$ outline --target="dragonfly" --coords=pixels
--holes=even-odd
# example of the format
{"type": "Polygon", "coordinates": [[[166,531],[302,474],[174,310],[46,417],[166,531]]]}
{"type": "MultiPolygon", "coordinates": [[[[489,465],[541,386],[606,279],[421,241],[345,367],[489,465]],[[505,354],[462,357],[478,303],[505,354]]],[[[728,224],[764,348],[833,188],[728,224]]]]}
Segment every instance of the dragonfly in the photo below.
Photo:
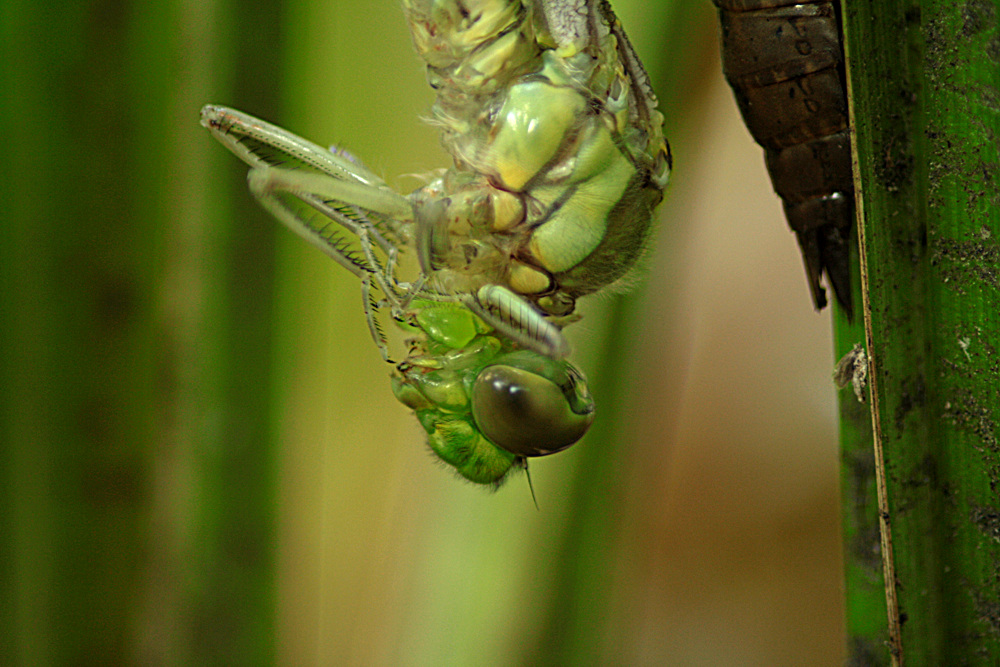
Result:
{"type": "Polygon", "coordinates": [[[247,165],[249,190],[270,214],[360,279],[366,322],[383,359],[393,364],[392,389],[396,398],[415,413],[432,451],[467,481],[497,487],[513,472],[527,469],[527,460],[564,450],[584,436],[595,418],[595,405],[582,372],[567,359],[570,350],[562,328],[580,319],[575,300],[620,280],[643,252],[672,164],[649,78],[606,0],[404,0],[403,6],[416,50],[426,63],[428,82],[437,92],[431,118],[454,164],[408,195],[399,194],[344,149],[322,147],[270,123],[229,108],[210,104],[201,110],[201,124],[247,165]],[[385,313],[408,335],[405,359],[393,363],[381,321],[385,313]],[[419,270],[404,280],[400,257],[407,252],[415,254],[419,270]]]}

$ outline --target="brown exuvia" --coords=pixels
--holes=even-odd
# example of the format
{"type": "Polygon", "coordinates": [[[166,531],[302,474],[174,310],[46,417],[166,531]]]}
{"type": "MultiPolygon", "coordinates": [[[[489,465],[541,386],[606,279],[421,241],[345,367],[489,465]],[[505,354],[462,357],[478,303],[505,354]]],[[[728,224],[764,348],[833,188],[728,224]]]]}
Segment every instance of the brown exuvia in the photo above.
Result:
{"type": "Polygon", "coordinates": [[[822,309],[828,301],[820,283],[823,273],[849,317],[852,313],[849,239],[853,225],[854,207],[850,141],[843,54],[837,0],[714,0],[720,13],[724,75],[732,88],[743,118],[754,139],[764,148],[766,164],[775,190],[781,198],[788,223],[798,239],[815,308],[822,309]]]}

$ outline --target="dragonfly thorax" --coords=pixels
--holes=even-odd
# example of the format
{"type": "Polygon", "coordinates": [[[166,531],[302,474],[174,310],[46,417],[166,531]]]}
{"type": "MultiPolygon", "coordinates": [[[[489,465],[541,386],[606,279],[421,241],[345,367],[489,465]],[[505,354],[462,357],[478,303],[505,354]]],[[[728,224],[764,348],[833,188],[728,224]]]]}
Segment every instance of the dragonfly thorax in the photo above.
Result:
{"type": "Polygon", "coordinates": [[[599,14],[582,35],[546,4],[499,1],[406,0],[407,13],[417,49],[427,62],[428,76],[437,92],[432,122],[442,130],[442,141],[455,160],[447,174],[412,195],[421,265],[441,289],[471,292],[487,284],[503,285],[524,298],[548,316],[571,316],[576,299],[622,278],[641,254],[669,172],[670,158],[648,81],[623,33],[610,14],[599,14]]]}

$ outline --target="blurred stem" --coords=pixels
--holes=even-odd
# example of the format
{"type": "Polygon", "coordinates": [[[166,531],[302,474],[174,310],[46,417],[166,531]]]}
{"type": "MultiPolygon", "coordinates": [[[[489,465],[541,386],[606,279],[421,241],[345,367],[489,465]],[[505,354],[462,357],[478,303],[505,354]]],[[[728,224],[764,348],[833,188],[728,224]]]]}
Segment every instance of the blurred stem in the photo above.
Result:
{"type": "Polygon", "coordinates": [[[198,126],[198,107],[216,93],[220,53],[237,54],[226,61],[259,86],[274,85],[273,66],[265,55],[277,29],[276,2],[243,3],[224,18],[222,2],[88,2],[49,4],[14,0],[0,5],[0,102],[11,152],[1,166],[5,214],[0,236],[0,491],[3,511],[0,533],[0,664],[266,664],[273,653],[271,548],[273,480],[267,434],[268,246],[244,243],[247,217],[225,219],[225,181],[215,167],[227,157],[198,126]],[[246,369],[255,367],[254,382],[246,382],[246,369]],[[230,41],[229,25],[243,31],[230,41]]]}
{"type": "MultiPolygon", "coordinates": [[[[1000,275],[1000,211],[997,194],[1000,69],[996,64],[1000,39],[1000,1],[986,0],[960,4],[935,0],[893,0],[880,3],[845,3],[845,26],[856,145],[862,263],[865,270],[864,309],[874,420],[884,458],[888,515],[884,517],[892,532],[895,581],[889,581],[898,598],[902,651],[892,659],[911,664],[981,664],[1000,653],[1000,444],[997,437],[1000,420],[1000,275]]],[[[848,543],[847,590],[852,659],[873,655],[875,664],[887,663],[885,615],[877,624],[870,555],[854,549],[854,539],[873,546],[870,468],[862,460],[860,439],[871,436],[844,405],[845,519],[848,543]],[[849,525],[864,504],[864,521],[849,525]],[[852,497],[852,489],[864,494],[864,501],[852,497]]],[[[840,326],[840,351],[847,349],[860,331],[840,326]]]]}
{"type": "Polygon", "coordinates": [[[0,570],[2,603],[0,664],[124,664],[130,655],[129,632],[138,590],[150,502],[146,493],[151,464],[149,415],[155,412],[154,382],[158,362],[147,350],[155,329],[151,301],[156,265],[154,254],[158,217],[132,207],[131,193],[140,188],[123,135],[130,133],[129,94],[126,83],[128,24],[120,14],[102,14],[90,2],[48,6],[29,2],[3,2],[0,85],[9,156],[1,165],[5,221],[0,227],[0,334],[4,347],[0,368],[0,489],[5,523],[0,531],[0,570]]]}

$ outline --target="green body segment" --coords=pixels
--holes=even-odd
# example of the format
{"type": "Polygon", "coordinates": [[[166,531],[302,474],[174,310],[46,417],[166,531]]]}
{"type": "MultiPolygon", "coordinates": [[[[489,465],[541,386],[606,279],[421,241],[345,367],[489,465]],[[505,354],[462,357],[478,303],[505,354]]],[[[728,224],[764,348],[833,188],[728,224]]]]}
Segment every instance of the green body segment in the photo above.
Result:
{"type": "Polygon", "coordinates": [[[409,330],[418,330],[423,335],[411,341],[409,357],[397,366],[391,381],[395,398],[413,410],[427,434],[429,447],[464,478],[480,484],[498,484],[513,468],[524,465],[525,457],[556,453],[576,442],[588,429],[594,418],[594,404],[582,375],[569,362],[521,349],[495,332],[471,311],[456,304],[422,301],[413,304],[416,316],[409,330]]]}

